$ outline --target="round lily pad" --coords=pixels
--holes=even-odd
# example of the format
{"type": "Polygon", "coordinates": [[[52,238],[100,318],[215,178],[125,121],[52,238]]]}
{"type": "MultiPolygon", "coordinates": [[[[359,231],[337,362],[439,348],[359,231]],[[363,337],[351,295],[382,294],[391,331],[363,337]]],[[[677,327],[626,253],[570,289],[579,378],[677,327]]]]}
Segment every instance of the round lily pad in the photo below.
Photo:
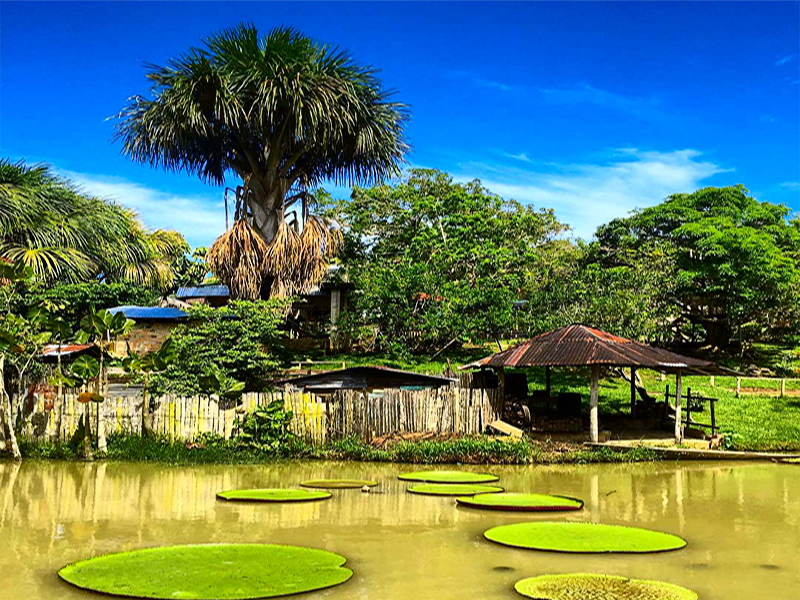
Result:
{"type": "Polygon", "coordinates": [[[370,480],[348,479],[319,479],[315,480],[309,480],[301,482],[300,485],[304,487],[311,488],[336,489],[364,488],[364,486],[373,487],[378,485],[377,481],[370,480]]]}
{"type": "Polygon", "coordinates": [[[344,567],[346,558],[328,551],[299,547],[262,544],[212,544],[208,545],[185,545],[160,547],[106,555],[79,561],[63,567],[57,574],[65,581],[83,589],[119,596],[157,599],[238,600],[275,597],[321,589],[344,583],[353,575],[352,571],[344,567]]]}
{"type": "Polygon", "coordinates": [[[321,500],[332,497],[329,492],[313,491],[302,489],[244,489],[220,492],[216,494],[217,498],[229,501],[275,502],[299,502],[321,500]]]}
{"type": "Polygon", "coordinates": [[[426,482],[429,483],[488,483],[498,481],[499,477],[489,474],[485,474],[461,471],[450,471],[443,470],[439,471],[426,471],[403,473],[397,476],[399,480],[426,482]]]}
{"type": "Polygon", "coordinates": [[[483,534],[488,540],[509,546],[539,550],[570,553],[647,553],[677,550],[686,546],[686,541],[675,535],[651,530],[632,527],[581,522],[528,522],[494,527],[483,534]]]}
{"type": "Polygon", "coordinates": [[[494,495],[505,490],[501,487],[477,484],[430,484],[424,483],[410,486],[407,491],[411,493],[427,495],[452,496],[470,496],[478,494],[494,495]]]}
{"type": "Polygon", "coordinates": [[[523,579],[515,584],[515,590],[522,595],[537,600],[583,600],[589,598],[601,598],[605,600],[697,600],[699,595],[688,589],[665,582],[633,579],[617,576],[586,574],[568,574],[564,575],[545,575],[523,579]]]}
{"type": "Polygon", "coordinates": [[[457,502],[461,505],[476,508],[494,510],[517,511],[563,511],[580,510],[584,504],[582,500],[563,496],[540,494],[516,493],[501,493],[485,495],[481,494],[472,498],[458,499],[457,502]]]}

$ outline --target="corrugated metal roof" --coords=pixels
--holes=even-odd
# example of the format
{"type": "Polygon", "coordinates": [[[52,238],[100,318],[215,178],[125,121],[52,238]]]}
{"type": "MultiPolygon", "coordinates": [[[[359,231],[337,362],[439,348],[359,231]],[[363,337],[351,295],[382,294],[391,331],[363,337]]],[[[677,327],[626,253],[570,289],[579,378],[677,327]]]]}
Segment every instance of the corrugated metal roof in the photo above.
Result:
{"type": "Polygon", "coordinates": [[[128,318],[135,320],[184,320],[188,318],[189,314],[180,309],[173,307],[152,307],[130,306],[121,306],[109,309],[109,312],[114,313],[122,312],[128,318]]]}
{"type": "Polygon", "coordinates": [[[185,286],[179,287],[175,295],[176,298],[183,299],[215,297],[230,297],[229,287],[222,284],[205,284],[207,285],[185,286]]]}
{"type": "Polygon", "coordinates": [[[360,366],[298,377],[277,382],[278,385],[289,385],[310,391],[323,392],[330,392],[346,389],[380,389],[406,387],[437,387],[454,383],[452,379],[377,366],[360,366]]]}
{"type": "Polygon", "coordinates": [[[64,357],[82,353],[93,348],[94,344],[64,344],[59,346],[58,344],[47,344],[42,349],[40,354],[44,357],[58,357],[60,347],[60,355],[64,357]]]}
{"type": "Polygon", "coordinates": [[[570,367],[594,365],[624,367],[639,367],[672,372],[679,371],[702,374],[727,373],[732,372],[709,361],[685,356],[614,335],[601,330],[578,324],[573,324],[538,336],[511,348],[471,363],[468,367],[484,366],[489,367],[570,367]]]}

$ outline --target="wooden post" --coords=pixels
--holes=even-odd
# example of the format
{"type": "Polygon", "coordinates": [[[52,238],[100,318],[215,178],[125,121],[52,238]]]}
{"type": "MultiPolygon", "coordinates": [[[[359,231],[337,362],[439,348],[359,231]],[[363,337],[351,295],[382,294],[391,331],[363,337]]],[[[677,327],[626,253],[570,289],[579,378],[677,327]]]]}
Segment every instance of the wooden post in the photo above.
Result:
{"type": "Polygon", "coordinates": [[[786,392],[786,379],[782,377],[780,387],[780,397],[784,397],[786,392]]]}
{"type": "Polygon", "coordinates": [[[680,444],[683,439],[682,431],[681,414],[682,375],[679,370],[676,374],[676,383],[675,406],[675,443],[680,444]]]}
{"type": "Polygon", "coordinates": [[[545,369],[545,386],[546,396],[549,398],[551,394],[551,367],[547,366],[545,369]]]}
{"type": "Polygon", "coordinates": [[[599,440],[598,406],[598,390],[600,371],[600,365],[592,365],[591,372],[590,412],[590,441],[596,444],[599,440]]]}
{"type": "Polygon", "coordinates": [[[715,401],[713,398],[710,402],[710,409],[711,427],[711,431],[712,437],[716,435],[716,430],[715,405],[715,401]]]}
{"type": "Polygon", "coordinates": [[[737,376],[736,383],[736,391],[735,395],[737,398],[740,397],[741,382],[741,378],[737,376]]]}
{"type": "Polygon", "coordinates": [[[712,375],[710,377],[710,387],[715,387],[715,377],[716,376],[712,375]]]}
{"type": "Polygon", "coordinates": [[[497,367],[498,383],[498,391],[500,395],[501,399],[504,405],[505,399],[505,372],[504,367],[497,367]]]}
{"type": "Polygon", "coordinates": [[[635,382],[636,378],[636,368],[632,366],[630,370],[630,400],[631,416],[635,418],[636,410],[636,386],[635,382]]]}

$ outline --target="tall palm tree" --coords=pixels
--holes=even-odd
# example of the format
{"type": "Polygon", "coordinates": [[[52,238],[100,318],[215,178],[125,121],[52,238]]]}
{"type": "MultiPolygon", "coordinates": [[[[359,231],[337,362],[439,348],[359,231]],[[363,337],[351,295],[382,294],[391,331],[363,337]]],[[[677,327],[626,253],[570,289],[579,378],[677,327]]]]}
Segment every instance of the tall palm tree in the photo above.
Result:
{"type": "Polygon", "coordinates": [[[163,289],[170,285],[173,277],[170,263],[190,249],[183,238],[177,232],[158,230],[148,234],[133,211],[101,199],[85,195],[67,181],[54,175],[46,165],[28,166],[22,162],[14,163],[0,159],[0,258],[29,266],[38,280],[48,283],[60,281],[75,282],[103,279],[110,281],[130,281],[141,285],[163,289]]]}
{"type": "Polygon", "coordinates": [[[347,184],[367,183],[396,174],[407,148],[402,134],[408,111],[403,104],[391,101],[391,93],[384,90],[372,67],[357,65],[348,53],[337,48],[319,44],[290,28],[277,28],[262,38],[254,26],[240,25],[207,38],[204,48],[194,48],[163,66],[149,66],[147,77],[152,82],[151,97],[133,96],[121,113],[116,136],[123,142],[123,152],[139,162],[192,173],[213,184],[223,185],[231,173],[242,182],[237,191],[237,223],[211,248],[208,257],[211,268],[230,285],[235,296],[254,297],[270,284],[275,295],[296,293],[314,285],[323,272],[324,259],[338,240],[338,233],[321,219],[308,214],[309,190],[326,180],[347,184]],[[300,207],[294,227],[287,218],[288,210],[299,201],[300,207]]]}

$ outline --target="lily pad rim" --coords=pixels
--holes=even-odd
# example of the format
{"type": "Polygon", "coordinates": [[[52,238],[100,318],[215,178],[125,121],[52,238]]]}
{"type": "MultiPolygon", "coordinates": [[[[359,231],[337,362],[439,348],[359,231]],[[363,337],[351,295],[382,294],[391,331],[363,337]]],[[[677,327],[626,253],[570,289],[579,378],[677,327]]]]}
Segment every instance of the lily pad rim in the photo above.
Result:
{"type": "Polygon", "coordinates": [[[594,523],[587,521],[529,521],[527,522],[506,524],[493,527],[484,532],[484,538],[491,542],[499,545],[508,547],[534,551],[562,554],[584,554],[589,555],[600,554],[631,554],[635,555],[644,554],[654,554],[672,552],[684,549],[689,545],[687,540],[678,535],[662,531],[633,526],[602,523],[594,523]],[[648,531],[662,534],[674,537],[682,541],[683,545],[672,548],[648,550],[569,550],[546,548],[539,548],[497,541],[488,537],[487,533],[492,530],[513,525],[530,524],[553,524],[578,523],[648,531]]]}
{"type": "Polygon", "coordinates": [[[473,496],[483,494],[491,495],[504,492],[506,489],[500,486],[495,486],[482,483],[447,483],[415,482],[415,484],[406,488],[406,492],[419,495],[444,497],[467,496],[473,496]],[[465,492],[458,493],[454,491],[448,494],[446,491],[440,492],[427,492],[414,489],[423,486],[431,486],[433,485],[442,486],[445,488],[452,488],[455,490],[458,486],[462,486],[476,488],[484,488],[483,490],[475,493],[465,492]],[[489,491],[485,488],[493,488],[495,491],[489,491]]]}
{"type": "Polygon", "coordinates": [[[641,579],[619,575],[580,572],[578,573],[550,574],[545,574],[524,578],[514,583],[514,591],[519,594],[533,600],[553,600],[539,597],[531,596],[523,592],[518,588],[519,584],[532,580],[541,579],[555,579],[580,577],[581,578],[604,578],[616,580],[620,580],[633,581],[639,584],[655,584],[659,586],[665,586],[685,594],[685,600],[698,600],[699,596],[695,591],[673,583],[664,581],[648,579],[641,579]]]}
{"type": "Polygon", "coordinates": [[[241,502],[264,503],[295,503],[321,501],[332,497],[331,492],[316,491],[312,491],[308,489],[292,488],[248,488],[244,489],[226,490],[216,493],[216,499],[228,502],[241,502]],[[240,496],[242,497],[226,497],[222,494],[227,494],[233,492],[245,492],[247,491],[251,492],[264,491],[296,491],[303,492],[309,496],[303,497],[272,499],[240,496]]]}
{"type": "Polygon", "coordinates": [[[468,483],[480,484],[487,483],[491,483],[499,481],[501,477],[488,473],[478,473],[471,471],[462,471],[442,469],[443,470],[410,471],[405,473],[397,474],[397,479],[403,481],[409,481],[421,483],[461,484],[468,483]],[[465,481],[442,481],[442,479],[431,479],[415,477],[410,477],[414,475],[421,475],[434,474],[437,473],[462,473],[466,475],[473,475],[481,478],[465,481]]]}
{"type": "MultiPolygon", "coordinates": [[[[61,581],[76,588],[103,596],[126,598],[138,598],[144,600],[158,600],[151,596],[143,596],[134,594],[118,593],[99,590],[69,581],[61,574],[64,570],[84,562],[116,555],[134,553],[164,549],[179,549],[199,547],[234,546],[267,546],[271,547],[309,550],[328,554],[342,560],[335,567],[348,572],[347,577],[338,583],[321,587],[316,587],[305,590],[270,596],[255,596],[243,597],[238,600],[263,600],[269,598],[278,598],[310,593],[335,587],[348,582],[354,575],[354,571],[346,566],[348,558],[335,552],[319,548],[300,546],[295,546],[287,544],[272,544],[253,542],[232,543],[226,542],[214,542],[210,543],[188,544],[180,544],[156,546],[113,552],[107,552],[70,562],[59,568],[56,573],[61,581]]],[[[208,597],[200,600],[213,600],[208,597]]]]}
{"type": "Polygon", "coordinates": [[[585,505],[584,501],[578,498],[557,494],[529,494],[532,495],[541,495],[550,496],[567,500],[578,503],[578,506],[559,505],[545,506],[537,506],[535,505],[523,506],[496,504],[481,504],[475,501],[478,494],[470,498],[457,498],[456,501],[460,507],[482,510],[507,511],[510,512],[572,512],[582,510],[585,505]]]}
{"type": "Polygon", "coordinates": [[[340,479],[312,479],[303,481],[299,483],[300,487],[311,489],[357,489],[365,486],[370,487],[375,487],[381,485],[377,480],[367,479],[356,479],[342,478],[340,479]],[[326,482],[349,482],[355,484],[351,486],[336,486],[310,485],[314,483],[324,483],[326,482]]]}

